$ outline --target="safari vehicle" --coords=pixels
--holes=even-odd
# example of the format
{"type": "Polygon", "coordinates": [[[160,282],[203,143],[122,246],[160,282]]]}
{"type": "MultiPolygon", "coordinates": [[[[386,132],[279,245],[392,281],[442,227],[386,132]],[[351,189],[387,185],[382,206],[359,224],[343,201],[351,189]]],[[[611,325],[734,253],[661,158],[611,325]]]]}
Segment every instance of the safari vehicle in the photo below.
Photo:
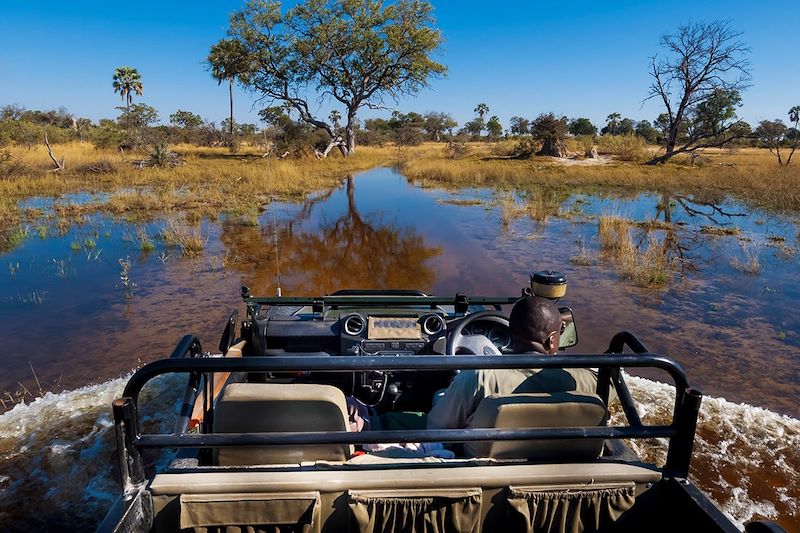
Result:
{"type": "MultiPolygon", "coordinates": [[[[634,335],[625,332],[614,335],[605,354],[510,355],[511,338],[504,309],[519,297],[433,297],[414,291],[343,291],[319,298],[255,298],[243,287],[247,316],[237,334],[238,317],[233,313],[222,337],[219,356],[205,353],[196,337],[184,336],[170,358],[147,364],[134,374],[113,406],[123,492],[98,529],[102,531],[418,531],[739,531],[688,478],[701,393],[690,388],[682,368],[671,359],[650,353],[634,335]],[[371,406],[374,414],[396,411],[428,411],[434,395],[461,369],[572,368],[597,368],[597,394],[563,393],[490,396],[482,401],[475,416],[482,423],[467,429],[350,431],[345,397],[351,395],[371,406]],[[187,375],[184,398],[170,434],[143,433],[137,400],[144,385],[156,376],[175,373],[187,375]],[[674,410],[670,424],[644,425],[620,369],[651,367],[666,373],[675,384],[674,410]],[[642,462],[622,439],[669,439],[666,463],[662,468],[642,462]],[[151,449],[178,449],[166,470],[150,473],[141,454],[151,449]],[[403,443],[443,443],[463,453],[452,459],[425,456],[425,447],[399,447],[403,443]],[[609,426],[609,396],[617,396],[628,425],[609,426]],[[357,448],[380,449],[379,443],[399,443],[377,452],[362,453],[357,448]],[[473,454],[465,456],[463,444],[469,444],[473,454]]],[[[537,273],[527,291],[555,299],[564,295],[567,280],[555,273],[537,273]]],[[[566,349],[578,343],[572,310],[561,308],[564,325],[561,346],[566,349]]],[[[750,523],[747,531],[781,531],[770,523],[750,523]]]]}

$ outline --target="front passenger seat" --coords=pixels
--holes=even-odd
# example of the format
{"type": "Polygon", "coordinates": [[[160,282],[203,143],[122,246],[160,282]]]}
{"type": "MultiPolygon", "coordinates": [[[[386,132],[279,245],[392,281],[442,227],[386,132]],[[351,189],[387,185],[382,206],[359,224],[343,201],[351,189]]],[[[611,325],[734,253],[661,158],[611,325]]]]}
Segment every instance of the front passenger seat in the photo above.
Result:
{"type": "MultiPolygon", "coordinates": [[[[481,401],[469,423],[469,428],[548,428],[598,426],[602,424],[606,413],[606,406],[598,395],[575,392],[557,392],[553,393],[517,393],[509,395],[489,395],[481,401]]],[[[561,460],[596,460],[602,451],[604,439],[571,439],[477,442],[464,443],[465,453],[470,456],[509,459],[527,459],[540,461],[561,460]]]]}
{"type": "MultiPolygon", "coordinates": [[[[327,431],[347,431],[349,427],[345,397],[341,390],[329,385],[304,384],[244,383],[230,383],[225,387],[214,409],[213,433],[253,433],[327,431]]],[[[352,454],[352,447],[345,444],[321,444],[313,445],[238,447],[219,448],[215,450],[215,463],[222,466],[278,464],[297,464],[307,461],[327,460],[332,461],[346,461],[352,454]]]]}

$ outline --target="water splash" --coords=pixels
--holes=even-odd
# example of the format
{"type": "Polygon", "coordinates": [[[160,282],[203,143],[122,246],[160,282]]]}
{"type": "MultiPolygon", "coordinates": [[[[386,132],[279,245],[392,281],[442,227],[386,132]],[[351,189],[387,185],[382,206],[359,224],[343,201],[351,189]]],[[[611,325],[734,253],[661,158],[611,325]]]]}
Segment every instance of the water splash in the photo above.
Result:
{"type": "MultiPolygon", "coordinates": [[[[110,412],[111,401],[120,394],[128,378],[120,378],[105,383],[58,394],[49,393],[28,405],[20,405],[0,416],[0,521],[14,529],[53,529],[68,524],[70,529],[91,529],[100,521],[118,494],[113,423],[110,412]]],[[[756,518],[780,519],[788,524],[797,519],[800,506],[800,421],[757,407],[729,402],[722,398],[705,397],[701,408],[692,472],[693,479],[740,528],[746,521],[756,518]]],[[[629,375],[627,380],[644,420],[650,423],[668,422],[675,392],[672,386],[629,375]]],[[[162,415],[153,408],[157,404],[173,407],[181,388],[175,379],[156,380],[142,392],[143,425],[157,425],[162,415]]],[[[666,456],[666,441],[636,441],[631,446],[647,461],[663,464],[666,456]]]]}
{"type": "MultiPolygon", "coordinates": [[[[28,404],[20,404],[0,416],[0,522],[12,530],[91,530],[95,527],[119,495],[114,428],[110,405],[120,395],[128,378],[120,378],[107,382],[57,394],[49,393],[28,404]]],[[[142,424],[158,426],[157,420],[165,418],[156,411],[155,405],[173,407],[181,386],[171,377],[156,380],[143,391],[141,398],[142,424]]],[[[150,463],[164,462],[159,456],[150,463]]]]}
{"type": "MultiPolygon", "coordinates": [[[[722,398],[704,397],[699,415],[691,477],[740,528],[749,520],[762,519],[778,520],[787,525],[800,521],[800,420],[743,403],[733,403],[722,398]]],[[[670,422],[675,392],[674,386],[633,376],[625,376],[644,422],[653,424],[670,422]]],[[[630,442],[631,446],[644,460],[663,465],[666,458],[667,442],[663,439],[630,442]]],[[[618,414],[615,423],[622,423],[623,419],[618,414]]]]}

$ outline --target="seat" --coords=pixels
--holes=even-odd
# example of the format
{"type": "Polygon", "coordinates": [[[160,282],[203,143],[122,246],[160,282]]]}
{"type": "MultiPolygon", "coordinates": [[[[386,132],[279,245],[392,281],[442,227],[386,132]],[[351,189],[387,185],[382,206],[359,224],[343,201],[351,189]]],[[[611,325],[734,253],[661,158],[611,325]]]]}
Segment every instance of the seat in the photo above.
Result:
{"type": "MultiPolygon", "coordinates": [[[[241,383],[230,383],[225,388],[215,406],[213,428],[214,433],[254,433],[306,431],[345,431],[349,429],[345,397],[339,388],[328,385],[303,384],[241,383]]],[[[238,447],[219,448],[215,452],[215,463],[221,466],[280,464],[298,464],[302,462],[323,460],[334,461],[346,461],[352,453],[351,446],[339,444],[318,445],[238,447]]]]}
{"type": "MultiPolygon", "coordinates": [[[[547,428],[597,426],[602,424],[607,408],[598,395],[574,392],[557,392],[553,393],[519,393],[508,395],[489,395],[481,401],[469,423],[469,428],[547,428]]],[[[579,460],[596,459],[602,451],[603,439],[581,439],[570,439],[480,442],[465,443],[464,448],[467,455],[502,459],[559,460],[579,460]]]]}

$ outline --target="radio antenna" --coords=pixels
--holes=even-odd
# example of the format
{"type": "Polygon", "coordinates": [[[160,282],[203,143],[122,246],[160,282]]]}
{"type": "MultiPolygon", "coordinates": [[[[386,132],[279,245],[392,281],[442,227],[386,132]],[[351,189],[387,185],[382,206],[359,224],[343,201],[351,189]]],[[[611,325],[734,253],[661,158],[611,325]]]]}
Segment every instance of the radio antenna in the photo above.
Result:
{"type": "Polygon", "coordinates": [[[273,221],[273,231],[275,254],[276,277],[277,281],[277,288],[276,295],[281,298],[282,295],[281,286],[280,265],[279,252],[278,235],[277,220],[276,216],[275,211],[272,205],[272,199],[270,202],[270,210],[272,211],[273,221]]]}

